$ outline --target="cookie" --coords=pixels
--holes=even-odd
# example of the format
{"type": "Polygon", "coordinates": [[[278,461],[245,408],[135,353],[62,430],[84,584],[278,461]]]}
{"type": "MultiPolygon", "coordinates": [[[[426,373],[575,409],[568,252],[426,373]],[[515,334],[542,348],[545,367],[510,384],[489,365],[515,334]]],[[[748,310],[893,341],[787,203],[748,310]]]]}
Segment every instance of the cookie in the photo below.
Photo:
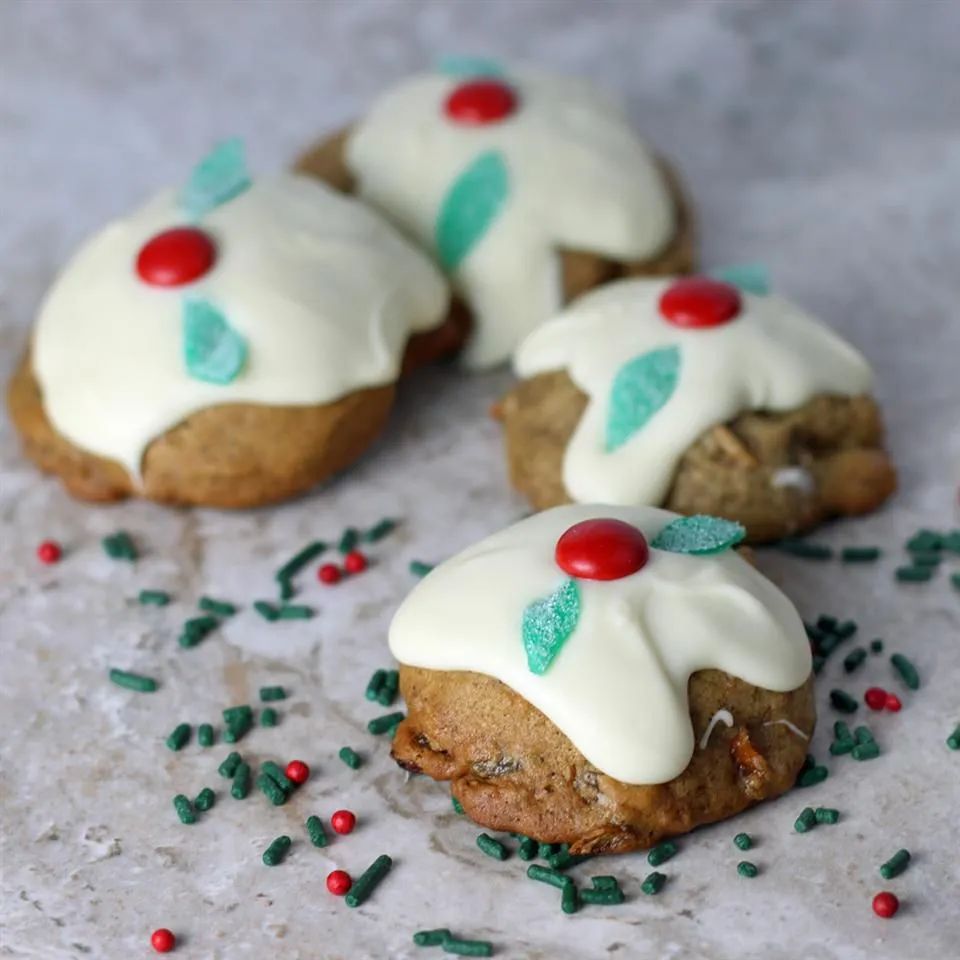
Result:
{"type": "Polygon", "coordinates": [[[779,297],[746,293],[727,283],[700,277],[674,280],[637,279],[618,282],[587,295],[528,337],[516,352],[514,364],[521,381],[496,409],[503,424],[511,481],[539,509],[573,501],[660,505],[681,513],[718,515],[743,523],[753,543],[805,532],[830,517],[865,513],[878,507],[896,488],[896,471],[884,450],[881,414],[870,394],[872,374],[865,360],[853,348],[807,314],[779,297]]]}
{"type": "Polygon", "coordinates": [[[435,73],[412,77],[383,94],[356,126],[329,138],[300,157],[296,168],[365,199],[431,252],[450,276],[455,292],[469,309],[475,326],[462,358],[467,367],[483,368],[507,361],[519,340],[573,297],[604,282],[627,274],[660,275],[686,272],[693,268],[694,220],[676,173],[639,140],[623,112],[586,82],[472,61],[458,61],[435,73]]]}
{"type": "Polygon", "coordinates": [[[610,853],[634,850],[726,817],[789,790],[804,763],[815,720],[809,643],[797,612],[783,594],[731,548],[745,535],[742,526],[712,517],[683,518],[656,508],[570,505],[532,516],[472,547],[431,571],[402,604],[390,626],[390,648],[400,663],[400,683],[408,711],[393,740],[393,757],[404,768],[447,781],[469,817],[485,827],[528,835],[545,842],[570,844],[571,853],[610,853]]]}
{"type": "Polygon", "coordinates": [[[58,475],[72,495],[101,502],[137,494],[164,503],[246,508],[285,499],[308,489],[354,462],[379,435],[388,417],[400,373],[459,349],[468,333],[468,317],[450,309],[447,283],[430,261],[374,212],[310,178],[290,174],[250,181],[240,145],[228,141],[200,164],[182,189],[165,191],[128,217],[107,226],[84,245],[58,277],[41,308],[28,350],[9,387],[8,404],[27,453],[43,469],[58,475]]]}

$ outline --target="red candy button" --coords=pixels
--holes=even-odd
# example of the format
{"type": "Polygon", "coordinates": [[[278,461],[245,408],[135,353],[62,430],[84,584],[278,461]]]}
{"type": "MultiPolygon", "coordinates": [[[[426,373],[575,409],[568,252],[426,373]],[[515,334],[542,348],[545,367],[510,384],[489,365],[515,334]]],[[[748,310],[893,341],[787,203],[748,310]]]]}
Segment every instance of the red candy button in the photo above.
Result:
{"type": "Polygon", "coordinates": [[[583,579],[602,580],[614,580],[628,576],[640,570],[647,563],[649,551],[646,539],[640,530],[624,522],[614,519],[594,519],[581,522],[568,529],[557,541],[555,552],[556,564],[569,575],[583,579]]]}
{"type": "Polygon", "coordinates": [[[349,891],[352,885],[352,879],[349,874],[342,870],[334,870],[326,877],[326,885],[329,892],[337,896],[343,896],[349,891]]]}
{"type": "Polygon", "coordinates": [[[704,277],[690,277],[677,280],[660,296],[659,309],[664,318],[676,326],[691,328],[713,327],[727,323],[739,314],[741,307],[741,297],[736,287],[723,282],[704,277]]]}
{"type": "Polygon", "coordinates": [[[174,287],[187,284],[199,278],[208,272],[216,259],[216,249],[212,240],[204,231],[194,227],[178,227],[163,232],[155,236],[142,247],[136,260],[136,270],[141,279],[150,285],[164,287],[174,287]]]}
{"type": "Polygon", "coordinates": [[[454,89],[446,101],[445,112],[450,119],[458,123],[468,125],[481,125],[499,122],[515,112],[517,105],[516,95],[512,88],[501,82],[489,79],[478,79],[463,84],[454,89]]]}
{"type": "Polygon", "coordinates": [[[887,703],[888,694],[884,689],[876,687],[871,687],[864,693],[864,700],[867,706],[871,709],[877,711],[883,710],[887,703]]]}
{"type": "Polygon", "coordinates": [[[151,936],[151,944],[154,950],[159,953],[164,953],[172,951],[176,944],[176,939],[173,933],[169,929],[161,928],[154,931],[151,936]]]}
{"type": "Polygon", "coordinates": [[[893,892],[883,891],[873,897],[872,906],[873,910],[876,915],[883,918],[890,918],[896,914],[900,905],[899,900],[893,892]]]}

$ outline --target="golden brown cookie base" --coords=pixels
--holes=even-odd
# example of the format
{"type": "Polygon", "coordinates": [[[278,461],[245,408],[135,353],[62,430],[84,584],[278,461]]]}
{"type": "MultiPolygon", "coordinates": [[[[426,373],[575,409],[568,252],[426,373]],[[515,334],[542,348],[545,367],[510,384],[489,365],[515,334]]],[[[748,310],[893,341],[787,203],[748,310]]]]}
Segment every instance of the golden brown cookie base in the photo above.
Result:
{"type": "MultiPolygon", "coordinates": [[[[804,532],[833,516],[862,514],[878,508],[896,489],[896,472],[882,445],[883,434],[880,413],[872,398],[819,395],[797,410],[785,413],[746,413],[705,433],[688,449],[679,464],[664,507],[685,514],[703,513],[737,520],[747,528],[749,542],[764,542],[804,532]],[[813,486],[809,490],[775,483],[778,471],[791,465],[807,469],[813,486]]],[[[511,482],[538,510],[570,502],[562,477],[564,452],[589,400],[564,371],[542,374],[520,383],[507,394],[497,409],[503,422],[511,482]]]]}
{"type": "MultiPolygon", "coordinates": [[[[70,494],[79,499],[98,502],[114,501],[138,494],[155,501],[175,505],[201,505],[225,508],[246,508],[277,502],[301,494],[354,462],[379,435],[388,417],[395,393],[394,384],[357,391],[330,403],[308,406],[276,406],[260,404],[223,404],[198,411],[151,443],[142,459],[143,489],[138,491],[123,465],[79,448],[57,432],[45,414],[39,385],[25,354],[8,387],[8,406],[28,457],[44,471],[58,475],[70,494]]],[[[403,360],[404,373],[460,349],[470,327],[465,311],[454,311],[440,328],[411,337],[403,360]]]]}
{"type": "Polygon", "coordinates": [[[498,680],[471,672],[436,671],[400,666],[401,689],[407,705],[407,717],[398,728],[391,753],[403,768],[452,782],[451,790],[471,819],[487,828],[524,834],[545,842],[570,844],[571,853],[619,853],[649,847],[665,837],[682,834],[698,826],[729,817],[762,800],[777,797],[792,786],[806,756],[809,742],[774,720],[787,720],[809,736],[815,721],[812,679],[795,691],[783,694],[762,690],[718,671],[702,671],[692,676],[689,687],[690,711],[697,745],[687,768],[676,779],[657,785],[628,785],[599,772],[539,710],[498,680]],[[718,722],[703,750],[698,745],[715,712],[728,709],[736,720],[732,729],[718,722]]]}
{"type": "MultiPolygon", "coordinates": [[[[616,262],[588,252],[560,251],[565,302],[603,283],[625,276],[664,276],[691,272],[695,265],[695,230],[692,210],[676,171],[664,159],[660,165],[675,203],[677,218],[676,230],[668,245],[654,256],[641,261],[626,263],[616,262]]],[[[354,193],[355,182],[344,160],[345,145],[350,132],[348,128],[327,137],[301,155],[295,163],[295,170],[321,179],[342,192],[354,193]]]]}

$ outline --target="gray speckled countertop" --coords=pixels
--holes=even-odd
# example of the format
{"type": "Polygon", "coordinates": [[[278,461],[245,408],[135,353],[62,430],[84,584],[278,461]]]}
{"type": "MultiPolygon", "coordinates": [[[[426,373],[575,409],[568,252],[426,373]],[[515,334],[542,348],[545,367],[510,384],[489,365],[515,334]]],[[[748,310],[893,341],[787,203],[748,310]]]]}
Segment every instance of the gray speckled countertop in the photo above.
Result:
{"type": "Polygon", "coordinates": [[[0,375],[7,376],[52,273],[83,236],[163,183],[172,182],[219,136],[244,135],[256,170],[282,166],[303,143],[354,116],[383,84],[452,50],[489,51],[588,74],[626,94],[640,128],[682,168],[698,204],[705,264],[765,259],[779,288],[827,318],[874,362],[903,489],[882,513],[823,531],[831,545],[880,543],[888,549],[880,564],[853,568],[761,552],[760,563],[811,617],[823,610],[858,620],[862,639],[880,636],[915,659],[925,683],[897,715],[870,716],[884,755],[869,764],[829,758],[827,690],[838,680],[859,695],[872,682],[895,687],[886,658],[874,657],[849,680],[834,661],[823,676],[822,718],[812,750],[832,771],[826,783],[684,839],[659,898],[638,893],[647,865],[639,855],[597,865],[622,877],[629,902],[566,917],[551,889],[527,881],[516,857],[502,864],[479,855],[471,827],[452,813],[444,789],[420,777],[407,782],[364,726],[374,711],[361,694],[371,668],[385,663],[384,627],[410,583],[408,560],[440,558],[519,515],[524,506],[506,489],[496,427],[485,414],[507,375],[463,379],[450,371],[433,371],[404,387],[390,434],[358,467],[316,495],[279,509],[239,514],[164,510],[140,502],[96,509],[74,503],[21,459],[9,425],[0,423],[0,795],[3,833],[0,956],[46,960],[146,957],[150,930],[167,925],[182,937],[176,956],[196,958],[403,958],[421,954],[409,942],[414,929],[439,925],[496,942],[500,957],[817,960],[946,957],[960,940],[959,757],[943,744],[960,717],[960,598],[943,571],[928,586],[893,583],[902,541],[919,525],[958,526],[960,299],[960,127],[955,94],[960,68],[960,6],[946,2],[483,3],[51,2],[4,2],[0,11],[0,375]],[[370,574],[327,592],[305,577],[302,597],[320,609],[312,622],[265,625],[248,607],[197,650],[179,651],[176,630],[202,591],[248,602],[271,591],[271,571],[303,541],[384,515],[404,517],[402,530],[378,546],[370,574]],[[253,733],[242,747],[257,759],[303,757],[316,769],[310,784],[284,808],[230,800],[214,770],[225,747],[169,753],[161,742],[176,722],[212,720],[226,703],[248,701],[265,681],[290,687],[280,727],[253,733]],[[395,855],[396,869],[368,904],[353,912],[325,893],[324,876],[335,864],[356,873],[383,850],[395,855]],[[322,851],[305,845],[302,820],[342,806],[356,809],[362,826],[322,851]],[[192,828],[177,823],[169,798],[208,784],[221,793],[216,807],[192,828]],[[109,664],[141,669],[163,680],[152,696],[130,694],[104,681],[109,664]],[[106,559],[98,538],[123,526],[144,548],[135,566],[106,559]],[[792,821],[804,804],[838,806],[842,823],[797,836],[792,821]],[[755,834],[760,878],[741,880],[731,837],[740,828],[755,834]],[[268,839],[284,831],[298,840],[286,864],[270,871],[258,859],[268,839]],[[869,899],[885,885],[902,895],[902,911],[888,923],[872,916],[869,899]],[[902,844],[915,853],[909,872],[887,884],[876,866],[902,844]],[[61,539],[68,552],[58,567],[41,567],[32,552],[45,535],[61,539]],[[132,599],[143,586],[167,588],[177,599],[166,609],[140,608],[132,599]],[[367,753],[366,767],[354,774],[335,758],[344,742],[367,753]]]}

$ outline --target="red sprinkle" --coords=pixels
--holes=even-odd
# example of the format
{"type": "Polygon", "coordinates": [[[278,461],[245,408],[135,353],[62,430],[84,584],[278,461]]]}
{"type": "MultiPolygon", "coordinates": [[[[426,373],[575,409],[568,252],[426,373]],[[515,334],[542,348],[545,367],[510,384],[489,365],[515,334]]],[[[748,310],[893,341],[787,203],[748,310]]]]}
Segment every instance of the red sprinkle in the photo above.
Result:
{"type": "Polygon", "coordinates": [[[352,832],[356,823],[356,817],[350,810],[337,810],[331,817],[330,823],[334,831],[339,834],[345,835],[352,832]]]}
{"type": "Polygon", "coordinates": [[[495,79],[483,78],[465,82],[454,89],[447,99],[444,109],[449,119],[464,125],[484,125],[499,122],[515,112],[517,105],[517,96],[511,87],[495,79]]]}
{"type": "Polygon", "coordinates": [[[882,891],[875,895],[872,902],[872,907],[875,914],[880,917],[887,918],[893,917],[898,911],[900,904],[899,900],[896,895],[888,891],[882,891]]]}
{"type": "Polygon", "coordinates": [[[216,258],[216,249],[212,240],[207,233],[197,227],[177,227],[160,233],[153,237],[141,248],[136,261],[136,271],[142,280],[151,286],[170,287],[182,286],[197,280],[210,270],[216,258]]]}
{"type": "Polygon", "coordinates": [[[351,574],[357,574],[362,572],[368,567],[368,561],[365,555],[359,551],[350,551],[344,558],[344,569],[351,574]]]}
{"type": "Polygon", "coordinates": [[[885,706],[888,711],[895,712],[899,712],[902,707],[902,703],[898,696],[893,693],[887,693],[885,702],[885,706]]]}
{"type": "Polygon", "coordinates": [[[36,555],[41,562],[48,565],[58,562],[62,556],[62,548],[56,541],[46,540],[39,544],[36,551],[36,555]]]}
{"type": "Polygon", "coordinates": [[[342,870],[334,870],[326,877],[326,885],[329,892],[337,896],[343,896],[349,891],[352,885],[352,879],[348,873],[342,870]]]}
{"type": "Polygon", "coordinates": [[[176,944],[176,939],[173,933],[169,929],[163,928],[159,928],[152,933],[151,938],[151,944],[154,950],[159,953],[164,953],[172,951],[176,944]]]}
{"type": "Polygon", "coordinates": [[[888,694],[884,689],[877,687],[872,687],[867,690],[864,695],[864,700],[867,706],[871,709],[877,711],[883,710],[887,703],[888,699],[888,694]]]}
{"type": "Polygon", "coordinates": [[[638,571],[646,564],[649,554],[647,542],[642,532],[628,523],[616,519],[602,518],[583,521],[567,529],[558,540],[555,549],[555,560],[558,566],[571,576],[594,580],[614,580],[628,576],[638,571]]]}
{"type": "Polygon", "coordinates": [[[339,582],[341,578],[341,570],[335,564],[330,563],[322,565],[318,570],[317,573],[318,580],[323,583],[331,585],[339,582]]]}
{"type": "Polygon", "coordinates": [[[693,276],[679,279],[670,285],[661,296],[659,306],[662,316],[673,325],[686,328],[706,328],[724,324],[737,317],[741,308],[741,297],[738,289],[730,284],[704,277],[693,276]]]}
{"type": "Polygon", "coordinates": [[[294,760],[289,762],[285,769],[285,775],[297,785],[301,785],[306,782],[310,775],[310,769],[307,764],[299,760],[294,760]]]}

